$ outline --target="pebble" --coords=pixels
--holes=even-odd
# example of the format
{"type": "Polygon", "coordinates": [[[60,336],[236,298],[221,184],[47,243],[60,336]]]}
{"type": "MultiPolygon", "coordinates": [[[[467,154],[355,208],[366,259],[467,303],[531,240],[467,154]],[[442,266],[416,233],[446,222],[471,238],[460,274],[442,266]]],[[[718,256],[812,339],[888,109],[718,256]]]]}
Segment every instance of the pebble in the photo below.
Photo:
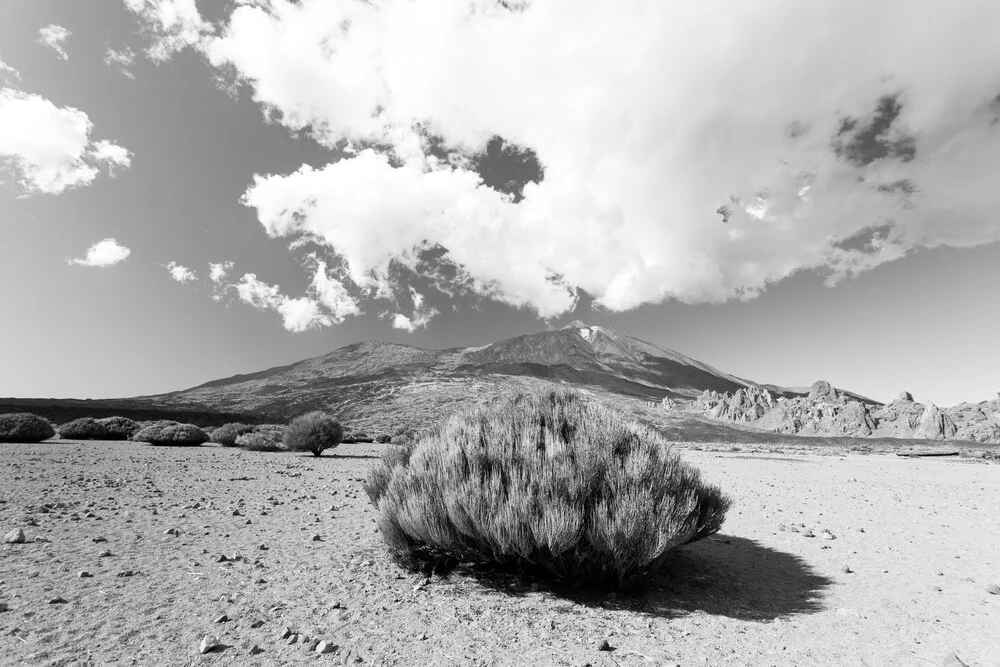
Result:
{"type": "Polygon", "coordinates": [[[263,626],[264,625],[264,621],[259,619],[251,623],[250,626],[251,629],[255,629],[263,626]]]}
{"type": "Polygon", "coordinates": [[[849,565],[845,565],[842,570],[843,573],[848,574],[853,573],[853,571],[850,567],[849,565]]]}
{"type": "Polygon", "coordinates": [[[7,603],[0,603],[0,613],[3,613],[9,611],[9,607],[7,603]]]}
{"type": "Polygon", "coordinates": [[[219,562],[220,563],[229,561],[228,557],[223,554],[220,554],[215,560],[215,562],[219,562]]]}
{"type": "Polygon", "coordinates": [[[12,544],[20,544],[26,542],[26,536],[21,528],[16,528],[7,533],[4,537],[4,542],[12,544]]]}
{"type": "Polygon", "coordinates": [[[941,663],[942,667],[968,667],[968,665],[958,657],[956,653],[952,653],[947,656],[944,659],[941,663]]]}
{"type": "Polygon", "coordinates": [[[61,597],[58,596],[53,598],[48,601],[48,604],[65,604],[69,601],[61,597]]]}
{"type": "Polygon", "coordinates": [[[597,642],[597,651],[611,651],[612,647],[607,639],[603,639],[597,642]]]}
{"type": "Polygon", "coordinates": [[[42,536],[35,536],[34,540],[32,540],[36,543],[49,543],[52,541],[42,536]]]}
{"type": "Polygon", "coordinates": [[[232,516],[243,516],[243,515],[238,509],[234,509],[232,513],[232,516]]]}
{"type": "Polygon", "coordinates": [[[811,529],[807,529],[806,531],[802,533],[803,536],[809,538],[815,537],[815,535],[811,529]]]}
{"type": "Polygon", "coordinates": [[[1000,585],[994,584],[989,584],[986,588],[987,592],[992,595],[1000,595],[1000,585]]]}
{"type": "Polygon", "coordinates": [[[293,634],[288,638],[287,643],[289,645],[293,645],[298,642],[299,638],[299,634],[293,634]]]}
{"type": "Polygon", "coordinates": [[[331,642],[323,641],[319,641],[315,648],[315,652],[321,654],[325,654],[332,653],[337,650],[338,646],[337,644],[331,642]]]}
{"type": "Polygon", "coordinates": [[[231,619],[225,614],[220,615],[222,616],[217,617],[214,621],[215,624],[227,622],[231,619]]]}
{"type": "Polygon", "coordinates": [[[826,530],[822,532],[821,538],[825,540],[832,540],[836,539],[835,535],[833,535],[830,531],[826,530]]]}
{"type": "Polygon", "coordinates": [[[93,576],[90,572],[83,570],[85,571],[79,571],[77,576],[79,577],[77,578],[89,578],[93,576]]]}
{"type": "Polygon", "coordinates": [[[199,653],[204,654],[208,653],[220,646],[219,640],[217,637],[210,635],[204,635],[199,645],[199,653]]]}
{"type": "Polygon", "coordinates": [[[287,639],[292,636],[292,632],[289,627],[286,626],[280,635],[280,639],[287,639]]]}
{"type": "Polygon", "coordinates": [[[316,534],[312,536],[311,540],[314,541],[322,541],[322,537],[318,534],[316,534]]]}
{"type": "Polygon", "coordinates": [[[249,654],[252,655],[257,655],[263,652],[263,650],[259,645],[255,644],[249,649],[249,654]]]}

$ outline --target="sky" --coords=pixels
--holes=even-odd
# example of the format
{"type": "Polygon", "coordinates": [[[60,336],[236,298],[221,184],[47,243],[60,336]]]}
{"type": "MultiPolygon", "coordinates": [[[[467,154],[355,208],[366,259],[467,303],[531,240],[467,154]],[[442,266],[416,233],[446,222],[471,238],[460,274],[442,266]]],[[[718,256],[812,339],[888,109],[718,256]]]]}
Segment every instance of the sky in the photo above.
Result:
{"type": "Polygon", "coordinates": [[[384,340],[432,348],[479,345],[584,319],[668,347],[751,381],[801,387],[820,379],[884,402],[905,390],[941,405],[992,398],[1000,388],[1000,40],[1000,5],[989,1],[847,0],[684,3],[576,0],[100,0],[6,0],[0,7],[0,396],[104,398],[159,393],[315,356],[361,340],[384,340]]]}

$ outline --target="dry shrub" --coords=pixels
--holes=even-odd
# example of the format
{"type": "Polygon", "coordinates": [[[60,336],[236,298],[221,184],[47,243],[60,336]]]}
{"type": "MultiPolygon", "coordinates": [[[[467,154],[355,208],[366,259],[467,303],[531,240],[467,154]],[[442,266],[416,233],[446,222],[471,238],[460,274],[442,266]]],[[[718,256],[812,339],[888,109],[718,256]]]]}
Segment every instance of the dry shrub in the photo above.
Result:
{"type": "Polygon", "coordinates": [[[285,429],[282,442],[287,450],[309,452],[318,457],[326,450],[337,446],[343,439],[343,430],[341,424],[330,415],[321,411],[314,411],[296,418],[285,429]]]}
{"type": "Polygon", "coordinates": [[[373,505],[378,506],[379,501],[386,491],[393,472],[396,468],[407,465],[414,450],[414,445],[410,444],[397,445],[393,443],[383,454],[380,462],[369,469],[363,487],[373,505]]]}
{"type": "Polygon", "coordinates": [[[232,447],[236,446],[236,440],[238,436],[250,433],[255,430],[255,426],[241,423],[228,423],[213,430],[210,435],[210,441],[228,447],[232,447]]]}
{"type": "Polygon", "coordinates": [[[60,426],[57,430],[61,438],[80,440],[104,440],[108,439],[108,429],[92,417],[84,417],[69,422],[60,426]]]}
{"type": "Polygon", "coordinates": [[[96,420],[98,424],[102,425],[105,429],[106,433],[106,439],[111,440],[126,440],[130,439],[132,435],[140,429],[140,425],[137,421],[121,416],[115,416],[96,420]]]}
{"type": "Polygon", "coordinates": [[[391,552],[404,564],[432,563],[440,558],[512,566],[540,571],[556,578],[625,586],[656,571],[670,550],[719,531],[731,501],[715,487],[702,482],[698,471],[681,460],[661,435],[622,419],[618,414],[573,392],[554,391],[504,396],[458,414],[422,438],[410,455],[389,454],[369,477],[365,488],[378,508],[378,526],[391,552]]]}
{"type": "Polygon", "coordinates": [[[388,434],[381,434],[376,437],[375,442],[382,444],[390,443],[393,437],[388,434]]]}
{"type": "Polygon", "coordinates": [[[54,437],[56,433],[54,428],[45,418],[29,413],[6,413],[0,415],[0,442],[17,443],[35,443],[54,437]]]}
{"type": "Polygon", "coordinates": [[[282,441],[285,429],[285,425],[275,424],[269,425],[261,425],[257,426],[250,432],[238,436],[235,441],[236,446],[251,451],[285,451],[282,441]]]}
{"type": "Polygon", "coordinates": [[[162,421],[146,427],[135,433],[132,437],[133,441],[146,442],[152,445],[173,446],[195,446],[203,444],[209,440],[208,435],[200,428],[192,424],[183,424],[167,421],[162,421]]]}

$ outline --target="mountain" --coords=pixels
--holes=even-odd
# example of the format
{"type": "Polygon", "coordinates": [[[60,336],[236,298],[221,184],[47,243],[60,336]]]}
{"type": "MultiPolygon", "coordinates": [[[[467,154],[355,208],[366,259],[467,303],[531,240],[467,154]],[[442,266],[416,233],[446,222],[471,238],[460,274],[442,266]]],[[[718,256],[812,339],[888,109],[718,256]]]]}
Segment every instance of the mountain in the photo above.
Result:
{"type": "Polygon", "coordinates": [[[693,399],[704,391],[732,392],[749,383],[672,350],[662,348],[606,328],[576,322],[562,329],[515,337],[484,346],[435,350],[385,342],[366,342],[349,345],[328,354],[289,365],[212,381],[186,390],[134,399],[177,410],[209,409],[230,413],[249,413],[278,420],[313,409],[332,410],[349,419],[386,429],[386,420],[414,427],[469,399],[488,396],[506,388],[527,388],[552,382],[645,402],[661,402],[664,398],[693,399]]]}

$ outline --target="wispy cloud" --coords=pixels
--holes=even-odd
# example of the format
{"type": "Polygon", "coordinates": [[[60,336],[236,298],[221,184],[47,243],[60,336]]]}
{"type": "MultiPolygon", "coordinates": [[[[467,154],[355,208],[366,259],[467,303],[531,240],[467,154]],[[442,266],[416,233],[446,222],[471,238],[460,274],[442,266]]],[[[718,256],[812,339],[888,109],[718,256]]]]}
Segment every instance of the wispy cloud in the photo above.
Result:
{"type": "Polygon", "coordinates": [[[407,331],[411,334],[419,328],[426,328],[432,318],[439,313],[435,308],[425,307],[425,297],[421,294],[411,287],[410,292],[411,299],[413,306],[413,313],[410,317],[398,312],[394,314],[392,323],[394,328],[407,331]]]}
{"type": "Polygon", "coordinates": [[[64,49],[64,43],[73,33],[61,25],[53,24],[49,24],[39,30],[38,37],[38,43],[43,45],[51,49],[63,60],[68,60],[68,55],[64,49]]]}
{"type": "Polygon", "coordinates": [[[248,273],[234,286],[241,300],[261,310],[272,310],[281,315],[285,329],[291,332],[301,332],[318,327],[327,326],[331,323],[329,317],[323,313],[319,305],[314,299],[307,297],[295,298],[282,294],[279,286],[271,285],[259,280],[255,274],[248,273]]]}
{"type": "Polygon", "coordinates": [[[59,107],[41,96],[6,88],[0,91],[0,162],[13,171],[25,193],[59,194],[67,189],[90,184],[102,169],[127,168],[131,165],[131,156],[127,149],[107,140],[91,142],[92,123],[86,113],[71,107],[59,107]]]}
{"type": "Polygon", "coordinates": [[[694,303],[750,298],[799,270],[819,270],[832,283],[923,248],[972,246],[1000,240],[993,183],[1000,158],[1000,43],[990,32],[1000,19],[1000,4],[969,3],[941,12],[931,0],[809,2],[779,0],[768,7],[727,2],[618,4],[595,0],[564,0],[519,4],[514,11],[492,2],[383,1],[378,3],[275,0],[236,6],[218,38],[202,33],[201,47],[215,66],[235,72],[270,118],[332,147],[357,146],[357,152],[334,164],[256,178],[244,197],[270,236],[318,240],[344,266],[351,288],[363,291],[391,280],[394,262],[414,267],[422,253],[437,249],[467,290],[551,317],[572,308],[582,288],[606,309],[623,310],[671,298],[694,303]],[[488,148],[494,135],[506,139],[503,150],[488,148]],[[844,244],[861,233],[870,243],[844,244]]]}
{"type": "Polygon", "coordinates": [[[210,263],[209,279],[214,283],[221,283],[226,277],[228,273],[234,266],[234,262],[230,261],[223,261],[225,262],[214,263],[210,263]]]}
{"type": "Polygon", "coordinates": [[[114,49],[108,46],[103,59],[105,64],[115,69],[120,73],[130,79],[135,80],[135,75],[130,69],[134,62],[135,55],[130,47],[125,46],[120,49],[114,49]]]}
{"type": "Polygon", "coordinates": [[[138,19],[150,43],[146,50],[147,57],[156,62],[162,62],[168,60],[175,54],[187,47],[198,45],[206,36],[214,33],[214,27],[208,22],[202,19],[194,0],[124,0],[126,6],[138,19]]]}
{"type": "Polygon", "coordinates": [[[13,79],[20,80],[20,74],[18,70],[13,67],[8,65],[0,58],[0,83],[5,79],[13,79]]]}
{"type": "Polygon", "coordinates": [[[77,265],[100,268],[105,268],[113,266],[125,260],[131,254],[131,250],[113,238],[107,238],[93,244],[87,251],[84,258],[67,258],[67,263],[71,265],[77,265]]]}
{"type": "Polygon", "coordinates": [[[174,261],[170,261],[165,267],[173,280],[180,283],[187,283],[197,281],[197,275],[193,270],[174,261]]]}

